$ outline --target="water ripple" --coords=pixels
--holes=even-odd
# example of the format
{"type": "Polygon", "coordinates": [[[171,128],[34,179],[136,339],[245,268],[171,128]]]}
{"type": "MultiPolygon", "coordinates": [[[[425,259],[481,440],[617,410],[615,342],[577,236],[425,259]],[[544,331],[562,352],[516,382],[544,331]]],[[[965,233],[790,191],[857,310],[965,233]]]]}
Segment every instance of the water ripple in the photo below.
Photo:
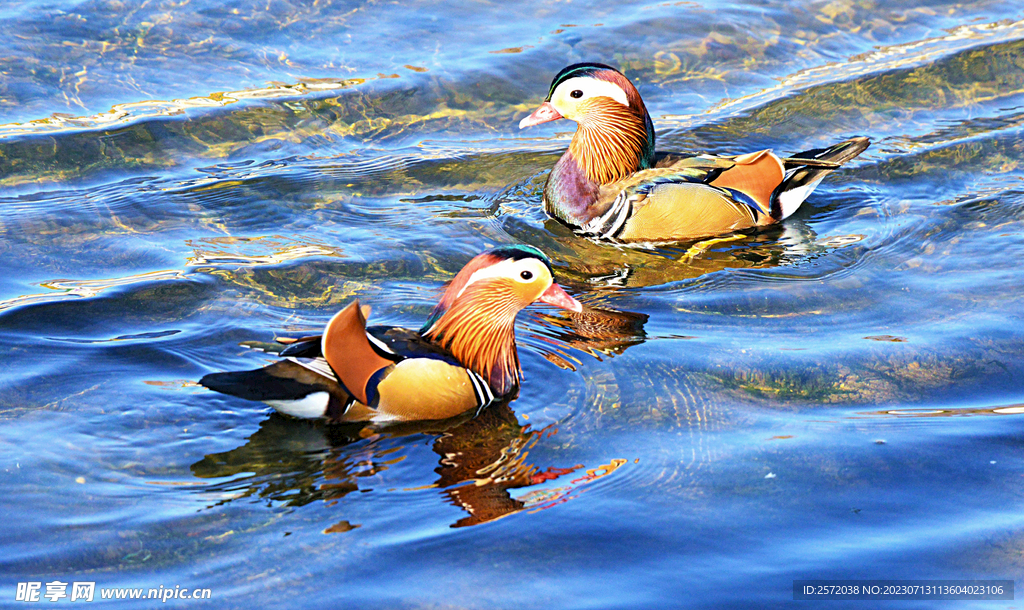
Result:
{"type": "Polygon", "coordinates": [[[88,280],[53,280],[41,283],[42,287],[50,289],[54,292],[18,296],[0,301],[0,311],[43,303],[95,297],[112,288],[120,288],[137,284],[142,284],[160,281],[196,281],[195,277],[185,272],[174,270],[165,270],[115,278],[88,280]]]}
{"type": "Polygon", "coordinates": [[[0,139],[70,133],[86,130],[109,130],[123,128],[138,122],[186,115],[195,110],[207,111],[211,108],[219,108],[242,102],[294,98],[299,99],[309,96],[323,96],[325,91],[331,92],[352,88],[372,79],[316,80],[311,79],[300,83],[255,89],[214,93],[207,96],[164,101],[152,100],[114,105],[110,110],[92,116],[80,117],[57,115],[24,123],[0,124],[0,139]]]}
{"type": "Polygon", "coordinates": [[[705,123],[710,119],[739,116],[759,106],[816,87],[896,70],[904,70],[933,63],[945,57],[980,47],[1016,41],[1024,39],[1024,21],[1001,20],[996,22],[960,26],[949,31],[943,36],[883,47],[869,53],[860,54],[838,63],[830,63],[801,71],[786,77],[777,85],[737,99],[727,100],[696,115],[671,115],[663,117],[664,123],[678,129],[705,123]]]}

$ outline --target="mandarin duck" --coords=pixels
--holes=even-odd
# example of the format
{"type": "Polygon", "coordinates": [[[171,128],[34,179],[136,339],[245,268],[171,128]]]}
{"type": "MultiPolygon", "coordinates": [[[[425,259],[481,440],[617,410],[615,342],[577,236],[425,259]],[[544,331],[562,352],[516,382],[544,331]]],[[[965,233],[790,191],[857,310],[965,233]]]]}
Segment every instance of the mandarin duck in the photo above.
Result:
{"type": "Polygon", "coordinates": [[[536,301],[579,313],[583,306],[553,281],[551,261],[538,249],[524,245],[503,246],[474,257],[452,280],[420,332],[389,326],[365,326],[369,311],[354,300],[329,321],[322,335],[297,339],[278,354],[285,359],[258,370],[207,374],[198,383],[215,391],[269,404],[281,413],[303,418],[325,418],[334,422],[385,422],[445,419],[516,394],[521,376],[513,326],[517,312],[536,301]]]}
{"type": "Polygon", "coordinates": [[[637,90],[625,76],[612,67],[594,62],[568,66],[555,76],[544,103],[520,122],[520,129],[563,118],[577,122],[577,129],[567,150],[551,170],[542,194],[546,213],[581,234],[596,239],[627,243],[663,243],[689,240],[776,223],[794,213],[826,174],[862,153],[869,145],[868,138],[856,137],[823,149],[809,150],[789,158],[781,158],[768,149],[734,156],[699,155],[685,158],[656,154],[654,125],[637,90]]]}

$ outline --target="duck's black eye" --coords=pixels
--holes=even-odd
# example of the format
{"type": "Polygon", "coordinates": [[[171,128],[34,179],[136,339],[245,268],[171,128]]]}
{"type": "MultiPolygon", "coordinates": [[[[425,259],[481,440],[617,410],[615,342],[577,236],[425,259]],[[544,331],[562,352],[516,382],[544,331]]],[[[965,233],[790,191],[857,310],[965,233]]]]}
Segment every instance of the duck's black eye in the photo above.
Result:
{"type": "Polygon", "coordinates": [[[525,270],[521,272],[520,277],[524,280],[530,280],[533,278],[533,274],[531,271],[525,270]]]}
{"type": "Polygon", "coordinates": [[[580,98],[583,96],[583,92],[580,90],[573,90],[569,95],[573,98],[580,98]]]}

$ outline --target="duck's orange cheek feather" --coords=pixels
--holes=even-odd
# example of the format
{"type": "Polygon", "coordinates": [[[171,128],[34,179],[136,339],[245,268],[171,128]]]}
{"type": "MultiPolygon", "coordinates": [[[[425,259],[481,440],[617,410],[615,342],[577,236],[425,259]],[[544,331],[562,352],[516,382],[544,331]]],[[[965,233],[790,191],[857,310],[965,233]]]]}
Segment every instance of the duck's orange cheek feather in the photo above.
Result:
{"type": "Polygon", "coordinates": [[[516,282],[509,282],[512,296],[520,307],[524,307],[535,301],[539,294],[539,287],[532,283],[527,284],[516,282]]]}

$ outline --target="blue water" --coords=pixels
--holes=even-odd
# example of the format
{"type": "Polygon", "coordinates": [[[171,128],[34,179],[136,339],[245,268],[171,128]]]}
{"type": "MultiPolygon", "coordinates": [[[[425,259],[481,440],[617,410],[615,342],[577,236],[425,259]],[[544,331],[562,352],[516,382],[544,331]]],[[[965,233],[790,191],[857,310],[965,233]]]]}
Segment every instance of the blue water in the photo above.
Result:
{"type": "MultiPolygon", "coordinates": [[[[0,11],[6,42],[0,61],[0,468],[0,606],[14,605],[18,582],[95,581],[97,587],[210,588],[210,607],[499,608],[787,608],[797,579],[1009,579],[1024,582],[1024,454],[1024,328],[1021,323],[1024,244],[1024,11],[1014,2],[812,3],[474,3],[199,2],[5,2],[0,11]],[[373,306],[373,322],[419,327],[443,286],[474,253],[517,241],[539,246],[554,259],[558,282],[587,304],[625,313],[611,330],[581,329],[550,307],[520,313],[517,334],[525,378],[519,398],[455,422],[376,430],[331,427],[286,419],[262,405],[206,391],[194,383],[207,372],[256,368],[272,358],[240,344],[314,332],[353,297],[373,306]],[[731,241],[634,251],[586,242],[543,216],[539,190],[573,129],[566,121],[518,131],[517,122],[539,103],[559,68],[584,59],[617,65],[636,83],[655,121],[660,150],[736,153],[768,148],[787,154],[866,134],[874,142],[865,154],[830,176],[785,225],[731,241]]],[[[1014,607],[1014,602],[861,602],[906,607],[1014,607]]]]}

